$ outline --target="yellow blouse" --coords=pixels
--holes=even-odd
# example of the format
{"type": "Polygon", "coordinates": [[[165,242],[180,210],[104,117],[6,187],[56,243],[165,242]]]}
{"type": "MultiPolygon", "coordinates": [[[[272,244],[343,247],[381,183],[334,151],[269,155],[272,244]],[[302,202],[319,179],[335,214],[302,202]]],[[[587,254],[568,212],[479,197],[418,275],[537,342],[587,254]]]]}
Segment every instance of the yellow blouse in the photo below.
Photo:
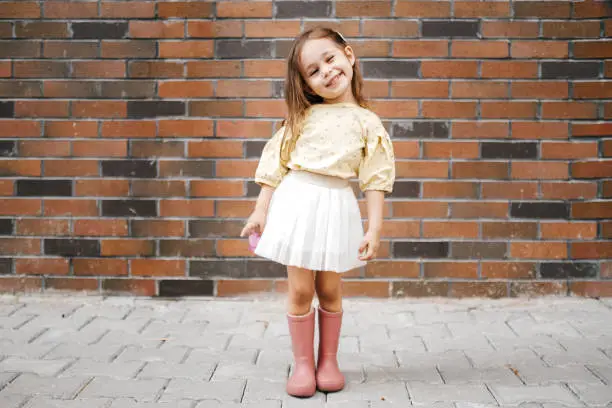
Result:
{"type": "Polygon", "coordinates": [[[311,106],[306,113],[304,127],[286,166],[280,163],[280,147],[285,127],[280,128],[265,145],[255,176],[255,182],[276,188],[289,169],[300,170],[347,179],[358,177],[360,190],[364,191],[371,190],[392,191],[395,175],[394,153],[391,140],[379,117],[374,113],[357,105],[349,103],[340,103],[336,104],[319,104],[311,106]]]}

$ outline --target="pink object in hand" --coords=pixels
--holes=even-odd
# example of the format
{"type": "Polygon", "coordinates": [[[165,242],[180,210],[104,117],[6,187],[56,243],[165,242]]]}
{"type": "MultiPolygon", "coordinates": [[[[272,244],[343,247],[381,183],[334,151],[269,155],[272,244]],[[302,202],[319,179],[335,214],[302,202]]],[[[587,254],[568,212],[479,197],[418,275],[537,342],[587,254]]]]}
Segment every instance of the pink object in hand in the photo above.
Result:
{"type": "Polygon", "coordinates": [[[248,238],[249,250],[253,253],[255,249],[261,237],[262,236],[258,233],[252,233],[248,238]]]}

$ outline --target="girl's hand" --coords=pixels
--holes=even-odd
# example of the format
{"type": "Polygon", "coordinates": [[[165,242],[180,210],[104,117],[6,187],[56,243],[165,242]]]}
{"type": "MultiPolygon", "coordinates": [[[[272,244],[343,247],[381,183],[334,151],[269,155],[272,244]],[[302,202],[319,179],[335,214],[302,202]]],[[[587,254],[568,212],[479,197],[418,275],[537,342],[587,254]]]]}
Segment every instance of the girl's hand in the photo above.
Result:
{"type": "Polygon", "coordinates": [[[248,219],[243,229],[240,234],[241,237],[246,237],[254,233],[262,234],[265,226],[266,220],[266,215],[264,212],[255,210],[248,219]]]}
{"type": "Polygon", "coordinates": [[[359,260],[365,261],[373,259],[376,255],[379,248],[380,240],[380,233],[374,231],[368,230],[364,237],[362,242],[359,248],[359,260]]]}

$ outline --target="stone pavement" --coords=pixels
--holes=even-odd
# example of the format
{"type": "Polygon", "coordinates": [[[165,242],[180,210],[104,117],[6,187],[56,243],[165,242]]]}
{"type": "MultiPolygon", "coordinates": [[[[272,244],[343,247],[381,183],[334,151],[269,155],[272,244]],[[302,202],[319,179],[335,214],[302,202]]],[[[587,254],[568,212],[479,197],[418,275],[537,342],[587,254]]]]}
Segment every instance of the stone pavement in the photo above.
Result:
{"type": "Polygon", "coordinates": [[[284,297],[170,300],[124,297],[109,298],[60,294],[56,295],[0,295],[0,408],[285,408],[302,407],[367,408],[402,407],[477,408],[499,407],[549,408],[558,407],[612,407],[612,299],[555,298],[523,299],[418,299],[394,300],[346,299],[340,362],[348,383],[343,391],[327,395],[320,393],[309,399],[289,398],[283,390],[290,366],[290,348],[284,312],[284,297]]]}

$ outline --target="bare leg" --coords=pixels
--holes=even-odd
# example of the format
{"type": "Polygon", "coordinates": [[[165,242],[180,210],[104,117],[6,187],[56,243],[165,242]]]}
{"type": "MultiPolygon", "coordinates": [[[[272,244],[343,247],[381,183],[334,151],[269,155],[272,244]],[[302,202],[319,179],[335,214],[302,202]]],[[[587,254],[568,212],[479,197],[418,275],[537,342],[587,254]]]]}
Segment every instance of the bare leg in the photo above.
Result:
{"type": "Polygon", "coordinates": [[[315,291],[314,274],[312,270],[289,266],[287,267],[288,275],[288,312],[290,315],[299,316],[307,314],[310,310],[312,306],[312,302],[315,291]]]}
{"type": "Polygon", "coordinates": [[[341,274],[334,272],[317,272],[316,277],[316,291],[319,303],[322,308],[329,312],[336,313],[342,311],[342,299],[341,274]]]}

